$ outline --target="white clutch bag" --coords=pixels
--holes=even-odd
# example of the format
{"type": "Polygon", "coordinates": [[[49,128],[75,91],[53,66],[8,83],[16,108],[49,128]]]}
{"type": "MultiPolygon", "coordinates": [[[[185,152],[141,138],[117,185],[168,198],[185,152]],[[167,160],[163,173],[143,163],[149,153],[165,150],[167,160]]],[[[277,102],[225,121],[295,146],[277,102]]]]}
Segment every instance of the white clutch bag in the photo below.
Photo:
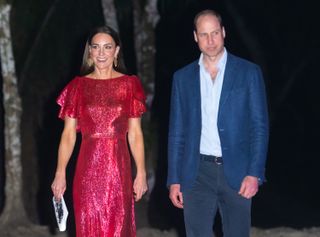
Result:
{"type": "Polygon", "coordinates": [[[59,230],[60,231],[64,231],[66,230],[66,226],[68,214],[68,212],[63,196],[62,196],[60,200],[61,201],[56,201],[55,197],[52,198],[52,200],[54,208],[56,219],[59,230]]]}

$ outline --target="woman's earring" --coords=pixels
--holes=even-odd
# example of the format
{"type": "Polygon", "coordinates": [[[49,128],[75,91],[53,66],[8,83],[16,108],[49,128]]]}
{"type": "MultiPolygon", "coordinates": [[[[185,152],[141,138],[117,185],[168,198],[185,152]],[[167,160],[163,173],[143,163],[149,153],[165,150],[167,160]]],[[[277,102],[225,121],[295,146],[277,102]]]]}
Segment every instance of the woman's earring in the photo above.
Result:
{"type": "Polygon", "coordinates": [[[115,68],[117,68],[118,64],[118,61],[116,57],[115,56],[113,63],[115,68]]]}
{"type": "Polygon", "coordinates": [[[94,63],[92,59],[90,58],[87,59],[87,64],[89,67],[93,66],[94,63]]]}

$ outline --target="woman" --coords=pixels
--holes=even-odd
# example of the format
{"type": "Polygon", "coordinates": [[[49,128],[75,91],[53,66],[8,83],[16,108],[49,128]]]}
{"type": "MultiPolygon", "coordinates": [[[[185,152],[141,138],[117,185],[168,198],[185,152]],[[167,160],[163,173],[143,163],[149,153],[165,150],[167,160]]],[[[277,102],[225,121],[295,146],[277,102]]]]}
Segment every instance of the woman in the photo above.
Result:
{"type": "Polygon", "coordinates": [[[64,127],[59,145],[57,169],[51,188],[56,199],[60,199],[66,189],[66,167],[74,148],[76,137],[76,131],[80,131],[82,135],[82,140],[75,173],[73,189],[73,198],[77,237],[132,237],[136,236],[133,200],[138,201],[147,190],[143,136],[141,128],[141,116],[145,109],[145,98],[142,87],[137,77],[123,74],[121,70],[120,43],[118,35],[112,28],[106,26],[97,28],[89,35],[84,52],[82,71],[86,72],[86,76],[76,77],[67,85],[56,101],[61,106],[59,117],[64,120],[64,127]],[[130,150],[135,162],[137,172],[133,184],[131,176],[131,162],[127,144],[129,144],[130,150]]]}

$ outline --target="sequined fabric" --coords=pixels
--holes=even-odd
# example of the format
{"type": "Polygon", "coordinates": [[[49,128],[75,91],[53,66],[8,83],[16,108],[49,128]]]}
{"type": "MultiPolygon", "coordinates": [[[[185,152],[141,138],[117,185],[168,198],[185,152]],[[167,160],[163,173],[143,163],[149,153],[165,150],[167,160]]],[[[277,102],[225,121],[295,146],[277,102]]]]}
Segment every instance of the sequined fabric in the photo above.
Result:
{"type": "Polygon", "coordinates": [[[77,119],[77,130],[81,132],[82,136],[81,146],[77,162],[73,186],[73,198],[77,237],[135,237],[136,233],[130,158],[126,138],[128,127],[128,119],[132,117],[140,117],[145,110],[145,97],[140,83],[137,77],[125,75],[117,78],[102,80],[97,80],[85,77],[76,77],[66,86],[56,101],[61,106],[59,117],[63,119],[67,116],[77,119]]]}

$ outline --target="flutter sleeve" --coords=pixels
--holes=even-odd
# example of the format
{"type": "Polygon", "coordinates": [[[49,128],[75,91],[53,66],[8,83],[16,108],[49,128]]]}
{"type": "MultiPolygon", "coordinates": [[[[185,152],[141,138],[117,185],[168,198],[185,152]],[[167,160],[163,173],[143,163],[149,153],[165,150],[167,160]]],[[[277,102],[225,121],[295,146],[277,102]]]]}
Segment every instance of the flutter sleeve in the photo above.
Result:
{"type": "MultiPolygon", "coordinates": [[[[58,116],[60,118],[64,120],[66,116],[77,119],[79,118],[79,84],[77,78],[75,78],[64,88],[56,100],[57,104],[60,105],[60,110],[58,116]]],[[[77,130],[79,130],[78,124],[77,126],[77,130]]]]}
{"type": "Polygon", "coordinates": [[[135,76],[133,76],[132,79],[132,96],[131,100],[129,117],[133,118],[137,117],[141,117],[141,116],[145,111],[146,113],[146,102],[145,104],[146,98],[140,80],[135,76]]]}

